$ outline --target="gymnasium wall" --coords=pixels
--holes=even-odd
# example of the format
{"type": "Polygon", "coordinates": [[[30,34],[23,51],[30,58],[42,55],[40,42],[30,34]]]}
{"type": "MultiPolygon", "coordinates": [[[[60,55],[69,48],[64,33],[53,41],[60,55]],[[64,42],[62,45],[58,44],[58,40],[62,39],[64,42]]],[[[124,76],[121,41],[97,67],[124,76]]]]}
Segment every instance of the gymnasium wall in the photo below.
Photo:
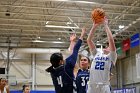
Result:
{"type": "MultiPolygon", "coordinates": [[[[22,89],[22,85],[26,84],[30,84],[31,86],[32,78],[32,61],[36,62],[35,63],[35,90],[54,90],[54,88],[52,84],[52,80],[51,79],[50,74],[45,72],[45,69],[50,66],[49,59],[51,54],[49,53],[38,53],[34,54],[34,59],[32,53],[23,53],[17,52],[13,59],[11,60],[10,65],[10,70],[9,74],[12,75],[16,76],[17,85],[10,86],[10,89],[13,90],[20,90],[22,89]]],[[[125,87],[127,88],[132,87],[136,87],[136,90],[139,91],[140,79],[137,78],[136,73],[136,61],[135,54],[140,52],[140,46],[138,47],[132,48],[126,52],[126,57],[122,58],[123,59],[118,59],[116,65],[113,69],[112,71],[114,75],[111,81],[111,86],[112,84],[113,89],[119,88],[123,88],[125,87]]],[[[5,67],[6,60],[0,55],[0,67],[5,67]]],[[[65,55],[65,59],[66,57],[68,55],[65,55]]],[[[139,93],[138,91],[137,93],[139,93]]]]}
{"type": "Polygon", "coordinates": [[[139,93],[140,91],[139,92],[140,86],[139,88],[140,82],[140,78],[137,77],[136,70],[136,53],[140,53],[140,46],[137,47],[129,49],[131,50],[126,51],[126,57],[122,58],[123,59],[118,59],[116,67],[117,67],[115,70],[116,74],[117,74],[115,78],[116,78],[117,84],[116,88],[127,88],[136,87],[137,92],[135,93],[139,93]]]}
{"type": "MultiPolygon", "coordinates": [[[[31,85],[32,79],[33,78],[32,73],[32,68],[33,68],[32,64],[33,58],[32,59],[32,54],[28,53],[17,53],[13,59],[11,60],[10,64],[10,68],[9,72],[10,76],[15,76],[16,80],[15,83],[17,83],[15,86],[15,84],[9,87],[13,90],[19,90],[23,88],[21,87],[25,84],[27,84],[31,85]]],[[[54,90],[54,87],[53,87],[51,78],[49,73],[46,72],[45,69],[50,66],[49,60],[50,54],[45,54],[46,53],[42,54],[35,54],[35,60],[34,58],[35,66],[35,89],[40,90],[54,90]]],[[[0,67],[5,67],[6,65],[6,60],[2,59],[4,58],[2,56],[0,62],[0,67]]],[[[14,82],[14,80],[11,81],[14,82]]]]}
{"type": "MultiPolygon", "coordinates": [[[[52,83],[52,80],[49,73],[48,73],[44,70],[50,66],[50,61],[49,63],[50,55],[53,53],[36,53],[34,54],[26,52],[27,53],[22,53],[17,51],[17,52],[13,58],[11,58],[10,63],[10,68],[9,72],[10,76],[15,76],[15,79],[17,80],[12,80],[12,85],[10,85],[10,89],[13,90],[21,90],[23,85],[26,84],[32,85],[33,73],[33,66],[32,62],[34,62],[35,70],[34,68],[35,78],[34,76],[35,81],[35,85],[34,89],[37,90],[50,90],[50,91],[54,90],[54,87],[52,83]],[[16,84],[13,83],[18,83],[16,84]]],[[[7,60],[2,56],[0,54],[0,67],[5,67],[6,65],[7,60]]],[[[67,54],[64,54],[64,60],[67,56],[67,54]]]]}
{"type": "Polygon", "coordinates": [[[140,47],[135,47],[137,48],[133,48],[128,51],[128,57],[127,57],[123,59],[122,60],[122,67],[123,81],[124,81],[123,84],[124,85],[136,83],[140,83],[140,78],[137,78],[136,71],[136,58],[135,54],[140,52],[140,47]]]}

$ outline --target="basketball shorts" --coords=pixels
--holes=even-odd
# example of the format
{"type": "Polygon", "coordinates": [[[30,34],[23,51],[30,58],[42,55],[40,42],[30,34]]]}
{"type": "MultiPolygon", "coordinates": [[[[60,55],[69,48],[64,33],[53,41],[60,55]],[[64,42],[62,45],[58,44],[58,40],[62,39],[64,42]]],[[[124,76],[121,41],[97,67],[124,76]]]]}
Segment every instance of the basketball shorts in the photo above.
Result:
{"type": "Polygon", "coordinates": [[[110,89],[110,85],[100,84],[89,84],[88,86],[87,93],[111,93],[110,89]]]}

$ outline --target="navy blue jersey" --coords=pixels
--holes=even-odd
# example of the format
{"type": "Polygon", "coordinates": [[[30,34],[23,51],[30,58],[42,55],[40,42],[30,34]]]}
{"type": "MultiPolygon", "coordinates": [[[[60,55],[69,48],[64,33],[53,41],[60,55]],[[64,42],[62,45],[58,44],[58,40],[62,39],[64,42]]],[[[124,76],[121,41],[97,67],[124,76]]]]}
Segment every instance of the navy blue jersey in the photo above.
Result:
{"type": "Polygon", "coordinates": [[[89,80],[89,70],[85,70],[79,69],[77,75],[76,79],[77,93],[86,93],[87,89],[87,83],[89,80]]]}
{"type": "Polygon", "coordinates": [[[51,76],[53,81],[53,85],[54,83],[56,93],[73,93],[73,84],[74,76],[73,72],[76,62],[78,54],[78,52],[82,42],[83,41],[79,39],[77,43],[76,43],[74,47],[73,52],[67,59],[66,57],[65,64],[53,69],[51,72],[51,76]]]}

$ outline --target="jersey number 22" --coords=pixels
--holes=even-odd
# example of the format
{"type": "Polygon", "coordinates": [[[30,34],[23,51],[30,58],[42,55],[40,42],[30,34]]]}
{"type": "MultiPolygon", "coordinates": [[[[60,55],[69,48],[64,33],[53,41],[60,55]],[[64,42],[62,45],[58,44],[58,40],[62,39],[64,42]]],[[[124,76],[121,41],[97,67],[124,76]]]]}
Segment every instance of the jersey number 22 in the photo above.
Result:
{"type": "Polygon", "coordinates": [[[95,66],[95,70],[104,70],[105,62],[101,62],[97,61],[95,66]]]}

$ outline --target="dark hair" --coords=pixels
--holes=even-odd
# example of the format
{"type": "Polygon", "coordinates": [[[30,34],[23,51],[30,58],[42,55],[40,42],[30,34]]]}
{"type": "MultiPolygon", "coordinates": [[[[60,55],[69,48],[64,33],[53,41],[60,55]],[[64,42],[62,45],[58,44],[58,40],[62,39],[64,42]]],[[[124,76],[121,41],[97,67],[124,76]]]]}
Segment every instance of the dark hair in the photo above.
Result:
{"type": "Polygon", "coordinates": [[[54,70],[53,67],[53,66],[48,67],[50,68],[44,69],[48,72],[52,72],[54,70]]]}
{"type": "Polygon", "coordinates": [[[3,79],[7,80],[5,79],[7,78],[1,78],[0,77],[0,81],[3,79]]]}
{"type": "Polygon", "coordinates": [[[59,66],[60,60],[64,60],[63,59],[62,53],[53,53],[50,58],[50,63],[53,65],[46,69],[47,72],[51,72],[53,70],[53,66],[55,68],[59,66]]]}
{"type": "Polygon", "coordinates": [[[22,91],[24,91],[26,87],[29,87],[29,85],[23,85],[22,87],[22,91]]]}
{"type": "Polygon", "coordinates": [[[3,78],[0,78],[0,82],[2,79],[3,78]]]}
{"type": "Polygon", "coordinates": [[[51,55],[50,60],[51,63],[53,67],[58,67],[59,65],[60,60],[63,60],[63,57],[61,53],[55,53],[51,55]]]}

